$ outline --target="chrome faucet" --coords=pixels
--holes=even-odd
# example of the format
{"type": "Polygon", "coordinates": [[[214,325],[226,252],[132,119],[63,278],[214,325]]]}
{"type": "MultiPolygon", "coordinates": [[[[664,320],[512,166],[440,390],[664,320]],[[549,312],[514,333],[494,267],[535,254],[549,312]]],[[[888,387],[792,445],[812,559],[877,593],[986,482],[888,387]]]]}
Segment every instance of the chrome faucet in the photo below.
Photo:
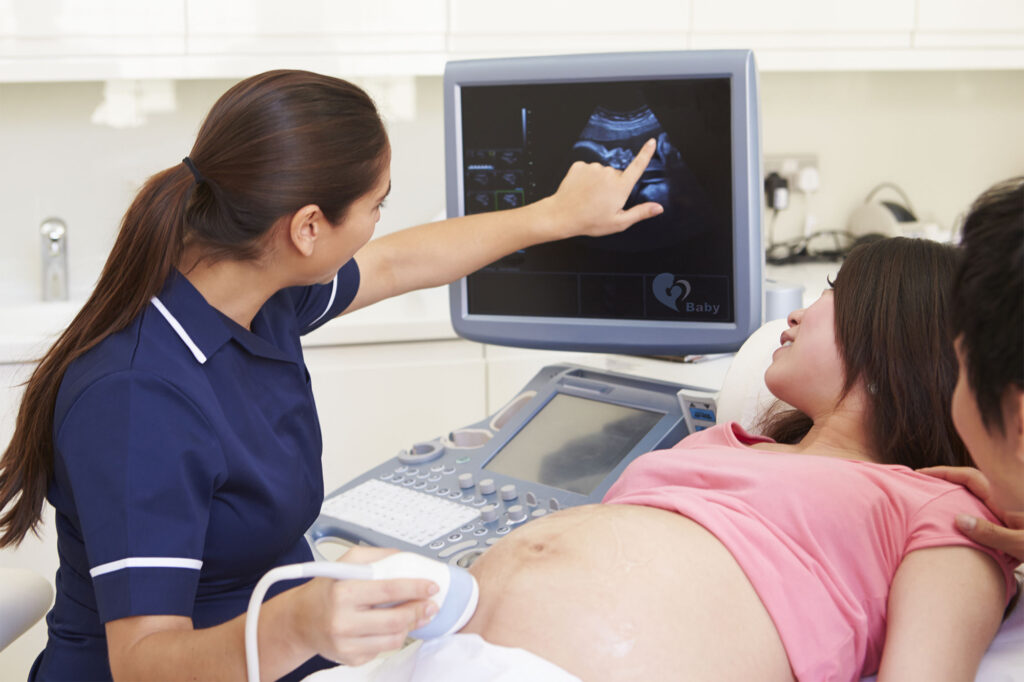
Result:
{"type": "Polygon", "coordinates": [[[67,231],[66,224],[59,218],[52,217],[44,220],[40,226],[42,267],[42,297],[44,301],[51,301],[68,300],[69,296],[67,265],[67,231]]]}

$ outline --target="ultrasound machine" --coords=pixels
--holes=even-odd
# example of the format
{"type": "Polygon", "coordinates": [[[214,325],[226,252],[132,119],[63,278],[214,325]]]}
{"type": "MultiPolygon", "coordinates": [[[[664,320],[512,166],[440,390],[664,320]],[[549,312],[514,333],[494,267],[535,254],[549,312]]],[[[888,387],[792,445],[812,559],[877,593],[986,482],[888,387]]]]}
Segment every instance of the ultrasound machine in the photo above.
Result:
{"type": "MultiPolygon", "coordinates": [[[[573,161],[584,160],[625,168],[648,138],[657,139],[657,152],[626,204],[657,200],[665,212],[614,236],[573,238],[520,250],[450,285],[450,311],[454,329],[466,339],[518,347],[653,356],[674,356],[735,351],[762,322],[764,253],[761,241],[761,183],[757,73],[750,50],[581,55],[450,62],[444,80],[448,216],[510,209],[552,194],[573,161]]],[[[670,381],[561,363],[543,368],[500,410],[482,420],[419,442],[329,494],[308,536],[313,544],[326,538],[398,548],[465,567],[513,528],[567,507],[598,502],[627,465],[642,453],[673,445],[690,432],[715,423],[713,395],[670,381]]]]}

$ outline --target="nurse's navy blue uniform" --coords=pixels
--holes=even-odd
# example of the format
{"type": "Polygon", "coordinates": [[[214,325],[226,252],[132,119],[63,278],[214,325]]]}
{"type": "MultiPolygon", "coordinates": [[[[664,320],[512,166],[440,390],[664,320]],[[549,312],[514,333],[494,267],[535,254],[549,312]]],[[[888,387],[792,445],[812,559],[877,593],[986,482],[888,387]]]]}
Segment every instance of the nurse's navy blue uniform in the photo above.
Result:
{"type": "MultiPolygon", "coordinates": [[[[75,361],[65,374],[56,403],[54,426],[54,477],[47,496],[56,511],[60,565],[56,578],[56,602],[47,617],[48,643],[29,675],[39,680],[110,680],[104,622],[132,616],[173,615],[190,617],[196,629],[214,626],[242,614],[257,580],[274,566],[310,560],[312,555],[303,534],[317,517],[323,498],[320,427],[299,338],[347,308],[360,285],[356,261],[349,261],[330,284],[278,291],[257,313],[250,332],[209,305],[185,277],[176,272],[138,318],[75,361]]],[[[331,665],[323,659],[312,659],[296,675],[331,665]]]]}

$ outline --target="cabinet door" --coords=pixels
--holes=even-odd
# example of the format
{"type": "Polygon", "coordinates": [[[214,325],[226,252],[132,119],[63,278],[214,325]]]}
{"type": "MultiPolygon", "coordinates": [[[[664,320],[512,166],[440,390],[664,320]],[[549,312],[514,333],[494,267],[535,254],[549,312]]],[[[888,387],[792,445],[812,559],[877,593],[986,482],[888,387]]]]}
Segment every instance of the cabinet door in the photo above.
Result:
{"type": "Polygon", "coordinates": [[[185,0],[161,0],[157,2],[141,2],[137,0],[0,0],[0,56],[19,57],[53,57],[119,55],[163,55],[184,53],[185,0]]]}
{"type": "Polygon", "coordinates": [[[628,6],[607,0],[568,0],[561,2],[546,0],[521,0],[513,5],[467,0],[451,0],[451,9],[449,50],[455,53],[528,53],[603,52],[625,50],[681,49],[686,46],[686,34],[689,22],[689,0],[634,0],[628,6]]]}
{"type": "Polygon", "coordinates": [[[312,379],[324,440],[323,461],[326,493],[417,442],[429,440],[462,426],[478,421],[486,416],[484,359],[481,345],[457,340],[306,349],[306,360],[312,379]]]}
{"type": "Polygon", "coordinates": [[[978,0],[968,3],[961,0],[919,0],[917,28],[914,44],[924,47],[1024,47],[1024,3],[1019,0],[978,0]]]}
{"type": "Polygon", "coordinates": [[[806,48],[909,47],[914,23],[914,0],[861,0],[855,3],[842,0],[778,0],[768,3],[749,0],[692,0],[694,4],[693,15],[693,47],[723,47],[806,48]]]}
{"type": "Polygon", "coordinates": [[[190,53],[210,54],[255,53],[261,54],[279,52],[312,55],[319,53],[372,53],[379,57],[388,53],[404,53],[428,51],[443,52],[446,26],[446,0],[377,0],[370,2],[359,0],[291,0],[285,3],[274,0],[186,0],[188,5],[188,37],[190,53]]]}

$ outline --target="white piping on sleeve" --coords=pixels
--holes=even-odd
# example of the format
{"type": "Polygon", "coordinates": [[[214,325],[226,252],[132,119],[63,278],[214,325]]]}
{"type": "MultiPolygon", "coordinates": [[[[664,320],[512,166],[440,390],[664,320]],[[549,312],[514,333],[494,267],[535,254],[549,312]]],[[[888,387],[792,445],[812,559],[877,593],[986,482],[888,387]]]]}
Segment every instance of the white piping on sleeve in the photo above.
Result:
{"type": "Polygon", "coordinates": [[[311,326],[317,323],[320,319],[324,317],[331,308],[336,296],[338,285],[338,275],[336,272],[333,282],[332,290],[328,304],[323,312],[307,326],[311,326]]]}
{"type": "Polygon", "coordinates": [[[205,364],[207,358],[190,337],[178,321],[168,310],[156,296],[153,296],[151,301],[190,350],[199,362],[201,364],[205,364]]]}
{"type": "Polygon", "coordinates": [[[93,578],[127,568],[178,568],[198,570],[202,567],[202,560],[168,557],[130,557],[128,558],[106,563],[91,569],[89,574],[93,578]]]}

